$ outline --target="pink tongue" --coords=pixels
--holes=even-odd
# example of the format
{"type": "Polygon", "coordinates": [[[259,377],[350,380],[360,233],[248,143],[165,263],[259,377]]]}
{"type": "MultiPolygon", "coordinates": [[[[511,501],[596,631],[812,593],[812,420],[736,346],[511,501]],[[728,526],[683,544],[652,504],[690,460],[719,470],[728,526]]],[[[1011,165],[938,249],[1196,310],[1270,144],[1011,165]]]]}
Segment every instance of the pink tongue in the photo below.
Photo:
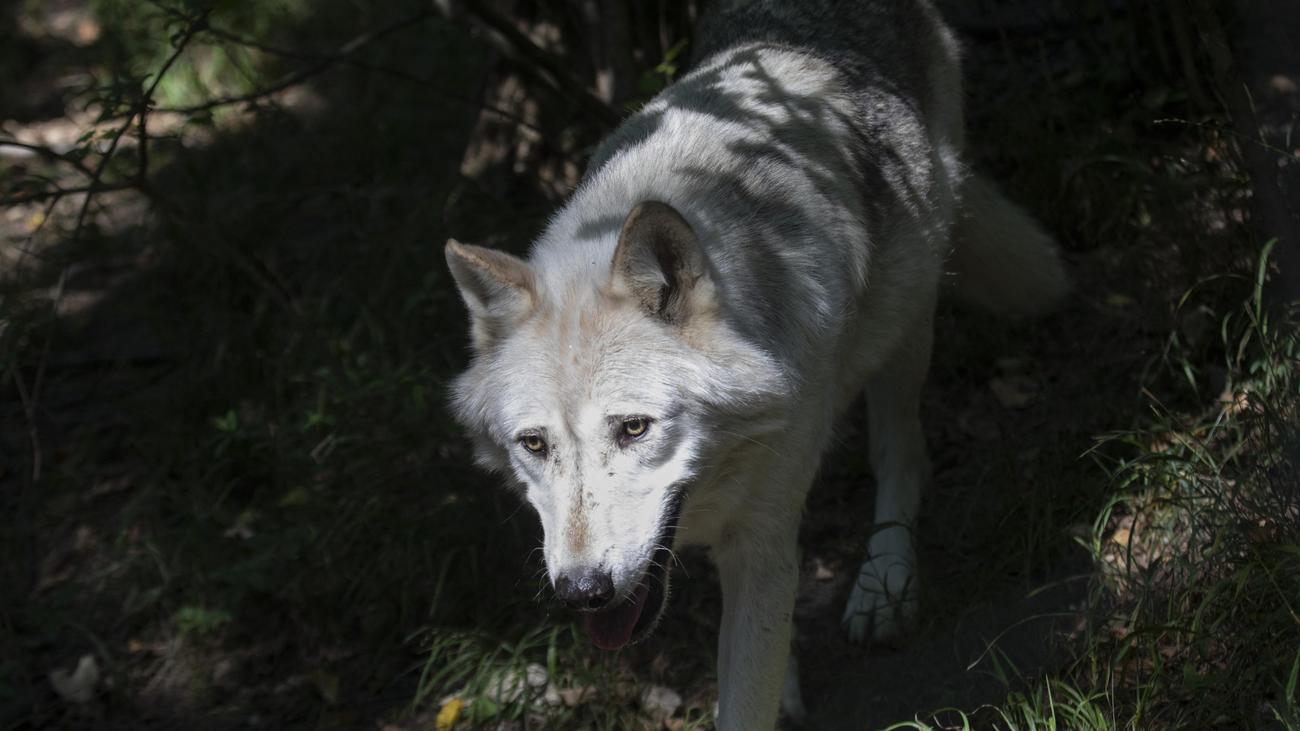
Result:
{"type": "Polygon", "coordinates": [[[631,598],[615,608],[601,612],[584,614],[582,620],[582,626],[591,641],[601,650],[618,650],[629,643],[636,625],[641,615],[648,589],[644,583],[636,588],[631,598]]]}

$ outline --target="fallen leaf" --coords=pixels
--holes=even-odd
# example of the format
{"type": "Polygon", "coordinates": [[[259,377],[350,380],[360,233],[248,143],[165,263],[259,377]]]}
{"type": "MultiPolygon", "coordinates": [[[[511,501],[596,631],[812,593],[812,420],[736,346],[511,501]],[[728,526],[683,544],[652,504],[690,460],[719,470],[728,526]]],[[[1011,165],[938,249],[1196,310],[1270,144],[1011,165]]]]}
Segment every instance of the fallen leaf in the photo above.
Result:
{"type": "Polygon", "coordinates": [[[78,704],[84,704],[93,699],[100,679],[100,672],[95,658],[91,655],[82,655],[75,670],[71,674],[63,669],[56,669],[49,674],[50,681],[56,692],[67,701],[78,704]]]}
{"type": "Polygon", "coordinates": [[[814,580],[821,582],[832,580],[835,576],[835,572],[825,563],[821,557],[814,557],[814,580]]]}
{"type": "Polygon", "coordinates": [[[597,691],[594,686],[580,686],[582,687],[567,688],[559,690],[558,693],[564,704],[569,707],[576,707],[595,697],[597,691]]]}
{"type": "Polygon", "coordinates": [[[1001,405],[1008,408],[1018,409],[1026,407],[1036,399],[1039,389],[1038,383],[1030,378],[1022,376],[1008,376],[1006,377],[995,377],[988,382],[990,388],[1001,405]]]}
{"type": "Polygon", "coordinates": [[[1121,526],[1114,531],[1111,537],[1112,542],[1121,547],[1127,547],[1131,539],[1131,529],[1126,526],[1121,526]]]}
{"type": "Polygon", "coordinates": [[[1105,300],[1105,305],[1116,308],[1124,308],[1135,304],[1135,300],[1130,296],[1120,293],[1111,293],[1106,295],[1105,300]]]}
{"type": "Polygon", "coordinates": [[[452,731],[465,705],[461,699],[457,698],[452,698],[442,705],[436,717],[435,724],[436,731],[452,731]]]}
{"type": "Polygon", "coordinates": [[[77,44],[81,46],[88,46],[92,44],[100,38],[102,32],[102,28],[100,24],[94,20],[89,18],[78,21],[75,32],[77,44]]]}

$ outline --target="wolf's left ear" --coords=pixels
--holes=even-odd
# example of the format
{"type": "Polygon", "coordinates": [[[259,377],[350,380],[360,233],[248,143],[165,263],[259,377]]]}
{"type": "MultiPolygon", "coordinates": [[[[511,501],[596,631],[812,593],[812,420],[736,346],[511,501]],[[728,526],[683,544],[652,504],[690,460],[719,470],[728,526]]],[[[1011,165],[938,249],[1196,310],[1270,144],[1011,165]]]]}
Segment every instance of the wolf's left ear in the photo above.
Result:
{"type": "Polygon", "coordinates": [[[472,335],[474,347],[481,350],[510,331],[534,310],[536,297],[536,282],[533,270],[525,261],[506,253],[482,247],[465,244],[449,239],[445,248],[446,260],[471,316],[472,335]]]}
{"type": "Polygon", "coordinates": [[[635,297],[648,313],[671,323],[682,322],[711,294],[712,289],[705,260],[695,233],[687,221],[670,205],[656,201],[644,201],[635,206],[624,221],[612,264],[611,283],[616,291],[620,290],[635,297]]]}

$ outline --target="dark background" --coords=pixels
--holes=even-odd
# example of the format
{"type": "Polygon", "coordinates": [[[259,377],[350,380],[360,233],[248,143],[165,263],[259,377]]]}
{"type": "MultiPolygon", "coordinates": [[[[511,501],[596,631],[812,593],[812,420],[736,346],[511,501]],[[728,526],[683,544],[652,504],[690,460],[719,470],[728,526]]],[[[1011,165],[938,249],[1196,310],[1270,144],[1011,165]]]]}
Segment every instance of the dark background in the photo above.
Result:
{"type": "MultiPolygon", "coordinates": [[[[706,556],[687,552],[670,612],[654,639],[613,656],[588,648],[544,585],[532,512],[471,464],[468,446],[445,409],[446,385],[467,359],[465,316],[442,260],[447,236],[521,252],[574,185],[601,135],[686,68],[700,2],[272,0],[16,0],[0,12],[0,728],[709,728],[719,596],[706,556]],[[681,696],[667,707],[644,698],[649,688],[681,696]]],[[[972,159],[1059,237],[1077,287],[1065,309],[1037,323],[1007,323],[944,305],[923,417],[936,471],[919,530],[924,601],[920,628],[898,647],[850,648],[839,638],[838,616],[866,540],[872,501],[860,406],[840,428],[805,517],[797,644],[815,728],[958,723],[963,710],[977,727],[1021,728],[1053,717],[1065,728],[1300,727],[1294,683],[1300,656],[1295,339],[1286,304],[1295,298],[1299,9],[1264,3],[987,0],[945,6],[964,43],[972,159]]]]}

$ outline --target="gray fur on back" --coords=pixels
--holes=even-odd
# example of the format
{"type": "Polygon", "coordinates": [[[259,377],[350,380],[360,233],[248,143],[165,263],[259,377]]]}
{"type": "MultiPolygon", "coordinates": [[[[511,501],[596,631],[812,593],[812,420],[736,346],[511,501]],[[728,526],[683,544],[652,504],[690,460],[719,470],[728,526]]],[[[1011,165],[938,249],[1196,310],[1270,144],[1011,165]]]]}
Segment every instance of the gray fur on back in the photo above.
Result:
{"type": "Polygon", "coordinates": [[[904,330],[915,314],[906,294],[935,288],[944,257],[960,174],[960,96],[955,48],[933,9],[922,0],[802,0],[798,2],[758,2],[716,14],[702,24],[695,68],[620,126],[596,151],[582,185],[538,242],[533,255],[541,271],[558,273],[546,283],[553,294],[568,297],[605,277],[622,218],[641,200],[661,200],[677,208],[696,230],[721,289],[723,304],[734,327],[804,377],[820,370],[800,361],[809,353],[836,353],[851,361],[862,337],[877,341],[871,351],[884,352],[900,332],[854,328],[864,310],[893,309],[898,317],[874,319],[861,326],[904,330]],[[897,256],[897,246],[924,246],[924,255],[897,256]]]}
{"type": "Polygon", "coordinates": [[[916,0],[809,0],[789,1],[757,0],[706,16],[697,32],[699,41],[692,55],[700,64],[723,49],[746,43],[759,43],[783,45],[822,59],[836,66],[859,88],[865,91],[874,87],[890,88],[901,96],[918,104],[923,103],[922,92],[928,88],[925,77],[930,55],[935,43],[933,20],[916,0]]]}

